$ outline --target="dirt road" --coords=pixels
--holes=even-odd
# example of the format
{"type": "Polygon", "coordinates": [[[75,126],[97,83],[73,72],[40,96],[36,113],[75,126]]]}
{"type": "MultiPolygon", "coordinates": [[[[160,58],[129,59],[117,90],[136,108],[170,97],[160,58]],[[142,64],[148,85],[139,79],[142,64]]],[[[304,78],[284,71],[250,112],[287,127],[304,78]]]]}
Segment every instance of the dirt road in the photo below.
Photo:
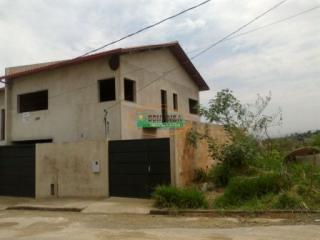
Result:
{"type": "Polygon", "coordinates": [[[0,211],[0,239],[19,239],[30,240],[39,239],[43,240],[64,239],[91,239],[96,240],[106,239],[110,240],[115,239],[164,239],[183,240],[193,239],[228,240],[249,240],[253,239],[260,240],[270,239],[275,240],[296,240],[294,239],[313,240],[320,240],[320,227],[319,222],[308,218],[291,220],[256,218],[245,219],[233,218],[172,217],[166,216],[135,215],[115,214],[95,214],[52,212],[28,211],[0,211]]]}

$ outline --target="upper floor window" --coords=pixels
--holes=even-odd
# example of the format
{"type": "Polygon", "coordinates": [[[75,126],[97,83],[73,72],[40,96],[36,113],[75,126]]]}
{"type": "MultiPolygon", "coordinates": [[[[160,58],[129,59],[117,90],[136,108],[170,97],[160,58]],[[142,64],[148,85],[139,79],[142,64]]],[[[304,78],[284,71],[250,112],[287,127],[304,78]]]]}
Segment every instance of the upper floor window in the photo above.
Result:
{"type": "Polygon", "coordinates": [[[175,93],[173,93],[173,107],[174,111],[177,111],[178,109],[178,95],[175,93]]]}
{"type": "Polygon", "coordinates": [[[189,99],[189,112],[192,114],[198,114],[198,101],[193,99],[189,99]]]}
{"type": "Polygon", "coordinates": [[[36,111],[49,109],[48,108],[48,90],[43,90],[45,91],[41,91],[29,93],[18,95],[18,111],[19,113],[36,111]]]}
{"type": "Polygon", "coordinates": [[[109,78],[111,79],[107,79],[99,80],[99,98],[100,102],[111,101],[112,101],[116,99],[115,88],[115,78],[109,78]]]}
{"type": "Polygon", "coordinates": [[[124,96],[126,101],[128,101],[135,102],[136,100],[136,82],[132,80],[126,79],[124,79],[124,96]]]}

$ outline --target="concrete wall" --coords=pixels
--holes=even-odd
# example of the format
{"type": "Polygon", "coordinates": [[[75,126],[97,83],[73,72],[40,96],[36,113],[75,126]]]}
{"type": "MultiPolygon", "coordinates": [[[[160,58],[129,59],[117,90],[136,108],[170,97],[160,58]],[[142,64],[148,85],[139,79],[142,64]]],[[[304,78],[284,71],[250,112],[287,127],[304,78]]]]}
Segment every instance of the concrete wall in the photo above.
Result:
{"type": "MultiPolygon", "coordinates": [[[[161,129],[157,130],[145,130],[136,128],[137,113],[147,111],[161,112],[161,106],[160,89],[166,90],[168,99],[168,111],[173,113],[173,93],[178,94],[179,113],[183,115],[186,120],[199,121],[199,117],[189,113],[188,98],[199,100],[199,89],[168,49],[162,49],[131,54],[121,55],[120,60],[120,68],[113,72],[109,67],[108,58],[104,58],[31,75],[11,80],[10,84],[6,86],[5,103],[7,110],[7,130],[6,143],[9,144],[13,141],[23,141],[28,140],[51,139],[56,143],[81,141],[86,140],[102,140],[106,138],[105,134],[104,109],[108,109],[109,133],[108,138],[112,140],[157,137],[166,137],[170,136],[170,131],[161,129]],[[48,90],[49,99],[48,104],[48,110],[37,111],[28,113],[18,113],[17,104],[17,96],[20,94],[33,92],[41,90],[48,90]],[[99,103],[98,80],[111,77],[116,77],[116,101],[99,103]],[[135,103],[124,101],[124,77],[136,81],[137,97],[135,103]],[[166,73],[173,68],[176,70],[166,73]]],[[[22,69],[34,68],[34,65],[6,69],[8,73],[17,72],[22,69]]]]}
{"type": "Polygon", "coordinates": [[[84,142],[53,144],[55,143],[41,144],[36,144],[36,198],[59,197],[107,197],[109,193],[108,186],[108,145],[106,141],[82,141],[84,142]],[[98,161],[100,165],[100,173],[93,173],[92,168],[92,161],[98,161]],[[51,196],[51,184],[54,184],[55,188],[55,195],[51,196]]]}
{"type": "Polygon", "coordinates": [[[198,87],[177,61],[176,59],[168,49],[144,52],[134,54],[121,56],[121,64],[122,68],[121,75],[121,79],[128,78],[137,81],[137,99],[136,103],[132,103],[124,101],[121,106],[122,124],[122,139],[128,139],[158,137],[169,137],[170,131],[162,129],[146,130],[137,128],[136,123],[137,115],[143,111],[161,113],[161,90],[167,90],[168,113],[178,113],[183,115],[184,119],[191,121],[200,121],[199,115],[189,114],[189,98],[199,101],[199,91],[198,87]],[[173,93],[178,94],[178,111],[173,110],[173,93]],[[173,69],[175,71],[169,71],[173,69]]]}
{"type": "Polygon", "coordinates": [[[33,140],[42,139],[53,139],[53,142],[73,142],[81,140],[101,140],[105,139],[104,109],[109,109],[109,119],[113,124],[109,137],[113,139],[120,139],[120,105],[116,101],[104,102],[99,102],[98,80],[112,77],[116,77],[117,100],[119,97],[119,71],[112,71],[109,67],[107,58],[101,59],[66,67],[31,75],[13,80],[7,86],[8,110],[8,120],[11,124],[11,128],[8,124],[8,142],[13,141],[33,140]],[[17,96],[20,94],[38,91],[48,89],[48,110],[37,111],[28,113],[18,113],[17,104],[17,96]]]}
{"type": "Polygon", "coordinates": [[[191,129],[196,132],[202,135],[207,132],[208,136],[209,136],[216,140],[218,144],[224,144],[228,139],[223,127],[218,125],[202,123],[198,122],[188,122],[184,128],[178,129],[173,132],[172,139],[172,153],[175,160],[175,165],[176,185],[180,186],[184,186],[189,184],[193,181],[194,173],[195,169],[199,168],[208,169],[217,162],[210,157],[209,152],[207,141],[206,139],[197,138],[196,145],[191,144],[188,138],[188,134],[191,129]]]}

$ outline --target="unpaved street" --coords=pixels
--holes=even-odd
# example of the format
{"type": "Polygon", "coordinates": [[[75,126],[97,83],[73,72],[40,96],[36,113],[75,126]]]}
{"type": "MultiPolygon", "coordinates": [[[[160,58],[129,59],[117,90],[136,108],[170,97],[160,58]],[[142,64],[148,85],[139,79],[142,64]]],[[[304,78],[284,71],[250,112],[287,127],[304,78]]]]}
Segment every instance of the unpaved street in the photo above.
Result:
{"type": "Polygon", "coordinates": [[[37,239],[87,239],[176,239],[195,239],[228,240],[232,239],[239,240],[249,240],[253,239],[260,240],[268,239],[277,240],[296,240],[294,239],[313,240],[320,239],[320,226],[314,219],[290,220],[255,218],[246,219],[232,218],[216,218],[182,217],[157,216],[143,215],[109,214],[94,214],[32,211],[0,211],[0,239],[22,239],[26,240],[37,239]]]}

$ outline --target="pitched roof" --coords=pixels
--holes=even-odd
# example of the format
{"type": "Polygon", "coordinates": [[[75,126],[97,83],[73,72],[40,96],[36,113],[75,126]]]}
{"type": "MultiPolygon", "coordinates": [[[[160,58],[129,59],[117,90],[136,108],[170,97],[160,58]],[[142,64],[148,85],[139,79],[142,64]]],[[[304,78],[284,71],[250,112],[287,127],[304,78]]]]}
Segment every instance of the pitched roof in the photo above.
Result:
{"type": "Polygon", "coordinates": [[[169,43],[153,45],[146,45],[137,47],[123,48],[119,48],[98,53],[82,57],[56,62],[52,64],[34,68],[19,72],[2,76],[0,76],[0,80],[6,79],[7,81],[14,78],[23,77],[28,75],[50,70],[56,69],[62,67],[80,63],[104,57],[116,55],[124,55],[122,54],[141,52],[151,50],[155,50],[164,48],[168,48],[176,58],[180,64],[182,66],[199,88],[200,91],[209,90],[209,88],[203,78],[193,64],[178,42],[173,42],[169,43]]]}

